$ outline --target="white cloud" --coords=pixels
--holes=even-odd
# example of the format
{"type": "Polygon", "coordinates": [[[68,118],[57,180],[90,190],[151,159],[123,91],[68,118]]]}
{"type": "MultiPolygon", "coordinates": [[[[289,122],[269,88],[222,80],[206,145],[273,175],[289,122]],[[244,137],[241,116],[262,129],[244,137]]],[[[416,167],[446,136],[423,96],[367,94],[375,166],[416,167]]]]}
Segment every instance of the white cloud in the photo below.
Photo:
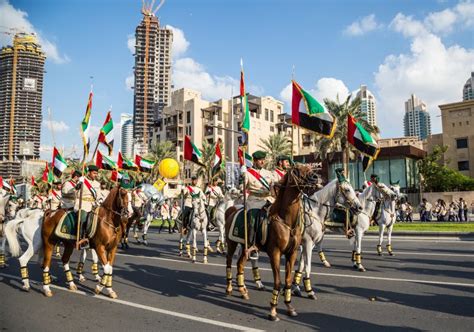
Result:
{"type": "Polygon", "coordinates": [[[424,21],[426,26],[428,26],[431,31],[436,32],[447,33],[451,32],[453,26],[456,21],[457,17],[455,12],[450,9],[446,9],[439,12],[434,12],[429,14],[424,21]]]}
{"type": "Polygon", "coordinates": [[[395,16],[390,26],[395,30],[410,39],[410,52],[403,54],[387,56],[375,74],[375,82],[378,95],[380,99],[378,110],[379,124],[385,136],[390,135],[401,135],[401,127],[404,111],[404,102],[413,93],[425,101],[432,116],[432,129],[434,133],[440,131],[440,120],[434,116],[439,113],[438,105],[461,100],[462,86],[469,74],[474,68],[474,50],[464,48],[458,45],[446,46],[439,37],[431,32],[432,26],[428,26],[412,17],[400,13],[395,16]],[[394,132],[397,127],[399,132],[394,132]]]}
{"type": "Polygon", "coordinates": [[[126,77],[125,81],[125,85],[127,90],[132,91],[134,86],[134,75],[132,74],[127,77],[126,77]]]}
{"type": "MultiPolygon", "coordinates": [[[[29,21],[27,13],[19,9],[14,8],[7,0],[0,0],[0,19],[1,25],[7,28],[14,33],[17,31],[32,33],[36,33],[39,42],[48,59],[59,64],[69,62],[70,60],[67,55],[61,55],[56,45],[47,39],[38,31],[34,27],[29,21]]],[[[0,45],[12,45],[12,37],[5,34],[0,34],[0,45]]]]}
{"type": "Polygon", "coordinates": [[[130,34],[127,37],[127,47],[132,54],[135,54],[135,49],[136,39],[134,35],[130,34]]]}
{"type": "Polygon", "coordinates": [[[42,125],[50,130],[54,130],[55,133],[62,132],[69,130],[70,127],[64,122],[62,121],[47,120],[43,120],[42,125]]]}
{"type": "Polygon", "coordinates": [[[344,29],[344,33],[347,35],[352,36],[359,36],[364,35],[364,34],[382,27],[382,25],[378,23],[377,22],[374,14],[372,14],[355,21],[344,29]]]}
{"type": "Polygon", "coordinates": [[[185,38],[184,33],[181,29],[174,27],[170,25],[167,25],[166,28],[171,29],[173,32],[172,56],[177,59],[178,58],[185,54],[190,45],[189,41],[185,38]]]}

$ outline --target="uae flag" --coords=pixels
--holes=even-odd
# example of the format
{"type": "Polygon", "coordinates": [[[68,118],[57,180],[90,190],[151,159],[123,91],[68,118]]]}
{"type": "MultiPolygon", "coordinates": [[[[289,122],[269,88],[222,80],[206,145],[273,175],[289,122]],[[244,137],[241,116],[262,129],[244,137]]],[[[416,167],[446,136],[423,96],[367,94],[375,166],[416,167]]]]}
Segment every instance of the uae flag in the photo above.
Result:
{"type": "Polygon", "coordinates": [[[184,148],[184,159],[195,163],[201,166],[204,166],[201,161],[202,155],[201,151],[192,143],[190,138],[187,134],[185,137],[184,148]]]}
{"type": "Polygon", "coordinates": [[[122,178],[122,173],[116,170],[113,170],[111,173],[111,180],[116,182],[122,178]]]}
{"type": "Polygon", "coordinates": [[[98,140],[108,148],[108,151],[109,157],[112,153],[114,141],[113,124],[111,114],[110,110],[107,114],[106,118],[102,127],[100,131],[98,140]]]}
{"type": "Polygon", "coordinates": [[[49,169],[48,164],[49,163],[46,163],[45,168],[42,175],[42,181],[46,182],[47,183],[52,183],[53,181],[53,174],[51,170],[49,169]]]}
{"type": "Polygon", "coordinates": [[[138,166],[132,161],[126,158],[124,158],[120,151],[118,154],[118,158],[117,165],[119,169],[136,170],[138,169],[138,166]]]}
{"type": "Polygon", "coordinates": [[[379,151],[377,143],[375,139],[366,130],[358,121],[349,114],[348,116],[347,131],[347,138],[348,142],[352,145],[361,153],[366,156],[371,158],[376,159],[377,155],[379,151]]]}
{"type": "Polygon", "coordinates": [[[117,164],[112,160],[106,156],[102,155],[103,154],[99,151],[97,151],[96,160],[96,166],[100,169],[111,170],[113,170],[117,169],[117,164]]]}
{"type": "Polygon", "coordinates": [[[53,151],[53,155],[52,166],[54,175],[59,178],[68,166],[66,162],[62,156],[60,154],[56,147],[54,147],[53,151]]]}
{"type": "Polygon", "coordinates": [[[245,152],[243,150],[240,146],[238,149],[238,154],[239,162],[241,167],[251,168],[252,166],[252,156],[245,152]]]}
{"type": "Polygon", "coordinates": [[[217,174],[218,174],[222,167],[222,156],[221,152],[220,147],[221,140],[219,139],[215,147],[215,155],[212,170],[212,176],[214,176],[217,174]]]}
{"type": "Polygon", "coordinates": [[[33,175],[31,177],[31,186],[36,187],[37,185],[37,184],[33,175]]]}
{"type": "Polygon", "coordinates": [[[135,158],[135,164],[139,166],[140,171],[144,172],[151,173],[152,170],[156,162],[149,160],[145,159],[138,155],[136,155],[135,158]]]}
{"type": "Polygon", "coordinates": [[[87,156],[89,151],[90,145],[89,131],[90,127],[90,120],[92,105],[92,99],[93,95],[92,90],[89,95],[88,104],[87,102],[86,112],[84,117],[81,123],[81,134],[83,142],[84,148],[85,156],[87,156]]]}
{"type": "Polygon", "coordinates": [[[248,137],[250,129],[250,113],[248,101],[248,97],[245,90],[244,74],[243,65],[243,61],[241,58],[241,66],[240,89],[240,97],[242,113],[242,126],[241,124],[242,140],[241,145],[248,145],[248,137]]]}
{"type": "Polygon", "coordinates": [[[336,126],[336,120],[325,108],[322,104],[321,104],[306,91],[302,89],[300,85],[294,81],[292,81],[292,123],[298,126],[332,139],[336,126]]]}

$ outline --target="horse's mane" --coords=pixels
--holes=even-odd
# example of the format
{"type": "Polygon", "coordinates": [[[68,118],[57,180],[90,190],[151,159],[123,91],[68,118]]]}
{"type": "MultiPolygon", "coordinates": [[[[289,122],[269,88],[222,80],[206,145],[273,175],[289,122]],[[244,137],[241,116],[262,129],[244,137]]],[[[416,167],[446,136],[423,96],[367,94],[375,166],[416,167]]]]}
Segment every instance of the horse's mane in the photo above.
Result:
{"type": "Polygon", "coordinates": [[[335,179],[328,183],[321,189],[315,192],[312,196],[312,197],[318,201],[318,202],[323,203],[327,202],[331,194],[331,191],[334,190],[334,184],[339,180],[335,179]]]}
{"type": "Polygon", "coordinates": [[[119,190],[119,186],[113,187],[110,191],[108,195],[102,204],[102,206],[109,209],[113,209],[119,190]]]}
{"type": "Polygon", "coordinates": [[[271,207],[271,212],[269,213],[276,213],[278,208],[280,207],[282,199],[283,199],[285,189],[288,184],[289,174],[290,171],[287,171],[283,177],[275,184],[278,188],[278,193],[275,200],[271,207]]]}

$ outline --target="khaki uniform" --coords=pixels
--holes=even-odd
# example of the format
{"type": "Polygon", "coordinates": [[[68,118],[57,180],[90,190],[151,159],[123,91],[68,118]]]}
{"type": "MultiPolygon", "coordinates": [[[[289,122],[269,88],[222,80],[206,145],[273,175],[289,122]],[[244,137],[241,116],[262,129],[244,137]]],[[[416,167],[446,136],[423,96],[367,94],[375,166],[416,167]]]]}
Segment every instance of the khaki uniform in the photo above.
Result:
{"type": "Polygon", "coordinates": [[[71,180],[70,180],[63,183],[61,191],[62,196],[62,200],[61,207],[65,209],[70,209],[74,208],[76,199],[76,191],[75,186],[76,188],[77,183],[71,180]]]}
{"type": "Polygon", "coordinates": [[[145,194],[140,190],[134,190],[132,193],[132,206],[136,208],[140,208],[144,205],[147,200],[147,198],[145,194]]]}
{"type": "Polygon", "coordinates": [[[180,211],[180,206],[177,204],[173,204],[173,206],[171,208],[171,218],[175,220],[178,216],[180,211]]]}
{"type": "Polygon", "coordinates": [[[273,177],[275,182],[279,182],[285,175],[286,174],[286,170],[282,169],[278,167],[273,171],[273,177]]]}
{"type": "Polygon", "coordinates": [[[207,204],[211,207],[215,207],[219,199],[220,199],[224,196],[222,190],[219,186],[208,186],[205,192],[206,196],[210,197],[209,198],[209,204],[207,204]]]}
{"type": "Polygon", "coordinates": [[[193,207],[192,202],[193,197],[196,198],[204,199],[206,197],[205,196],[200,187],[196,186],[189,185],[184,187],[184,206],[187,207],[191,208],[193,207]],[[191,193],[192,190],[192,195],[191,193]]]}
{"type": "Polygon", "coordinates": [[[253,175],[249,172],[245,172],[245,181],[247,192],[248,190],[247,207],[249,209],[261,209],[266,203],[268,201],[272,203],[274,202],[274,198],[271,191],[274,181],[274,177],[273,173],[263,168],[259,170],[252,168],[254,170],[263,178],[264,178],[269,185],[270,189],[268,189],[253,175]]]}
{"type": "Polygon", "coordinates": [[[160,212],[163,220],[164,219],[168,219],[170,216],[170,208],[168,204],[164,203],[161,207],[160,212]]]}
{"type": "Polygon", "coordinates": [[[50,209],[52,210],[56,210],[60,208],[61,204],[61,199],[62,199],[60,191],[52,190],[50,195],[49,197],[50,205],[50,209]]]}
{"type": "MultiPolygon", "coordinates": [[[[83,182],[82,187],[83,185],[82,203],[81,210],[87,212],[91,212],[93,208],[96,204],[97,196],[100,191],[100,184],[97,180],[92,180],[86,177],[87,181],[91,184],[92,190],[90,190],[83,182]]],[[[79,210],[80,190],[77,191],[77,192],[74,210],[77,211],[79,210]]]]}
{"type": "Polygon", "coordinates": [[[36,209],[44,209],[45,207],[46,201],[46,197],[36,194],[32,199],[31,204],[31,208],[36,209]]]}
{"type": "Polygon", "coordinates": [[[109,190],[105,189],[100,189],[99,193],[98,194],[98,200],[97,198],[98,203],[102,204],[105,200],[109,194],[110,192],[109,190]]]}

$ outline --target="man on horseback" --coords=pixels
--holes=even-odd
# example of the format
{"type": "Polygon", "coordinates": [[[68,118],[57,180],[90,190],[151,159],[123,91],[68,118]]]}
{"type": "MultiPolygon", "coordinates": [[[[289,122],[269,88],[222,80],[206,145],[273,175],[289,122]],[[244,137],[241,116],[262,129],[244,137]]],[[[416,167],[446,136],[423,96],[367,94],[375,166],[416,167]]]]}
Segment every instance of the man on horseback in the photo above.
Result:
{"type": "Polygon", "coordinates": [[[62,197],[62,201],[61,208],[68,210],[74,208],[76,197],[76,191],[77,193],[76,187],[78,183],[79,179],[82,175],[82,173],[76,170],[74,170],[71,175],[71,179],[63,183],[61,190],[62,197]]]}
{"type": "Polygon", "coordinates": [[[274,177],[275,181],[280,181],[284,176],[285,175],[287,170],[290,166],[291,159],[290,157],[285,155],[282,155],[277,157],[277,164],[275,169],[273,173],[274,173],[274,177]]]}
{"type": "Polygon", "coordinates": [[[220,179],[216,177],[212,180],[212,184],[208,185],[206,189],[205,194],[207,197],[207,209],[210,223],[212,224],[213,228],[215,228],[215,224],[216,208],[218,203],[224,196],[221,188],[218,184],[219,180],[220,179]]]}
{"type": "Polygon", "coordinates": [[[205,196],[201,189],[197,184],[198,180],[197,176],[193,175],[191,179],[191,184],[182,189],[182,193],[184,196],[183,222],[183,226],[185,229],[189,225],[191,213],[193,209],[192,200],[195,199],[204,199],[205,196]]]}
{"type": "Polygon", "coordinates": [[[110,192],[111,191],[107,189],[107,183],[104,181],[102,181],[100,185],[100,190],[98,194],[98,200],[99,204],[103,203],[107,197],[110,192]]]}
{"type": "Polygon", "coordinates": [[[49,205],[51,210],[56,210],[60,208],[62,199],[61,192],[61,181],[54,181],[53,184],[50,195],[49,196],[49,205]]]}
{"type": "Polygon", "coordinates": [[[247,205],[247,213],[248,233],[249,249],[252,259],[257,259],[258,257],[255,244],[256,240],[256,234],[257,220],[266,213],[263,210],[274,202],[273,189],[274,176],[271,172],[263,168],[266,156],[266,152],[262,151],[257,151],[252,154],[253,160],[253,166],[246,171],[244,179],[248,196],[246,201],[247,205]]]}
{"type": "MultiPolygon", "coordinates": [[[[87,168],[87,175],[83,179],[83,180],[76,185],[76,189],[80,190],[83,185],[82,201],[81,210],[87,213],[91,212],[97,205],[96,201],[100,190],[100,184],[97,180],[98,172],[98,167],[94,165],[89,165],[87,168]]],[[[80,202],[80,195],[77,195],[76,197],[74,209],[76,212],[79,210],[80,202]]]]}

